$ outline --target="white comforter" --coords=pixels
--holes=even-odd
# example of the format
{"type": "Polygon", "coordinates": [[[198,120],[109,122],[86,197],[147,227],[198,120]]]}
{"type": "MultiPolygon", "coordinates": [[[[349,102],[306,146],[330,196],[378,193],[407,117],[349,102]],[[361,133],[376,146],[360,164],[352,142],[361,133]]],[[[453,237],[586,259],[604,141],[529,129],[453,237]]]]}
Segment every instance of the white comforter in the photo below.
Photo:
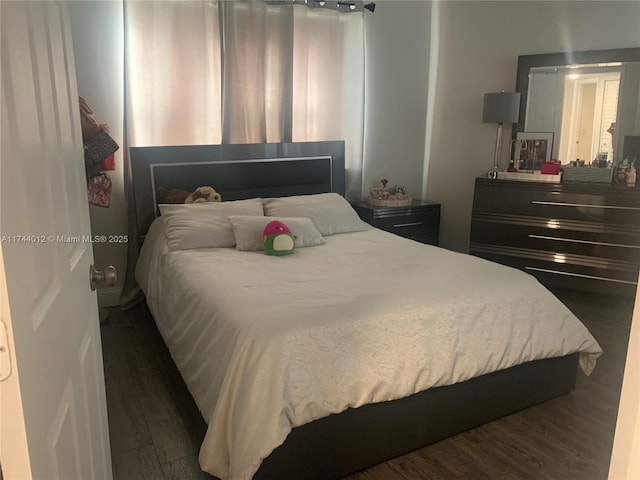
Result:
{"type": "Polygon", "coordinates": [[[224,479],[251,479],[263,459],[283,442],[292,428],[351,407],[400,398],[431,387],[451,384],[531,360],[580,352],[580,366],[589,375],[601,351],[595,340],[573,314],[531,276],[520,271],[472,257],[413,242],[376,229],[327,237],[325,245],[298,249],[291,256],[276,257],[221,248],[168,252],[161,219],[152,225],[138,262],[137,277],[159,328],[188,387],[209,426],[200,454],[201,468],[224,479]]]}

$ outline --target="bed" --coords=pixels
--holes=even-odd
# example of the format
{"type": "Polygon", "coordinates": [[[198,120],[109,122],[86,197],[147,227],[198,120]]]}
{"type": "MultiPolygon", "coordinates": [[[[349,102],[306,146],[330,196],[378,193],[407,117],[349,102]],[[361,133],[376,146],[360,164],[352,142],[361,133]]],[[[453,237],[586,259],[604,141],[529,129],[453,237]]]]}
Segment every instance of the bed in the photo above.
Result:
{"type": "Polygon", "coordinates": [[[344,194],[344,146],[341,141],[283,144],[131,148],[138,229],[144,242],[135,273],[159,330],[208,427],[200,454],[201,468],[221,478],[337,478],[572,390],[579,367],[589,375],[601,350],[589,332],[557,299],[528,274],[477,258],[404,239],[363,224],[340,195],[344,194]],[[303,234],[309,245],[285,257],[271,257],[258,250],[239,250],[243,242],[236,228],[260,216],[260,210],[278,218],[309,216],[320,235],[303,234]],[[209,184],[222,194],[224,206],[167,207],[160,218],[154,194],[158,186],[190,190],[209,184]],[[224,235],[210,230],[196,249],[179,241],[194,238],[190,215],[216,218],[215,228],[225,228],[233,216],[236,245],[210,243],[224,235]]]}

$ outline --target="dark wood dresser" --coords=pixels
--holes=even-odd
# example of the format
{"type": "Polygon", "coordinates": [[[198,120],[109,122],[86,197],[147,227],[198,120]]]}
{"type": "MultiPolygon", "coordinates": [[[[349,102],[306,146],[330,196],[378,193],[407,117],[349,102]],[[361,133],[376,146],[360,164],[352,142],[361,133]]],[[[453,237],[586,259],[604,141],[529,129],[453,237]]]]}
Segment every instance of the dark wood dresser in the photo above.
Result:
{"type": "Polygon", "coordinates": [[[576,183],[551,184],[476,178],[471,230],[470,254],[524,270],[534,275],[545,285],[624,295],[635,295],[640,265],[640,189],[631,187],[576,183]]]}
{"type": "Polygon", "coordinates": [[[440,204],[418,200],[414,200],[410,206],[402,207],[383,207],[371,206],[364,201],[352,203],[352,205],[362,220],[378,228],[420,242],[437,246],[439,242],[440,208],[440,204]]]}

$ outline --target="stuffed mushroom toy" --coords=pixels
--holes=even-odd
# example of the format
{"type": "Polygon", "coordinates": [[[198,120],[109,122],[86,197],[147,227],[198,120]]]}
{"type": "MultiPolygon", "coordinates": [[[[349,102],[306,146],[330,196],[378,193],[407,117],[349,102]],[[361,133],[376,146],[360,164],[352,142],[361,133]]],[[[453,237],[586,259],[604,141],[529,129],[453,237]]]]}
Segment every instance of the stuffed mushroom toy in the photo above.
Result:
{"type": "Polygon", "coordinates": [[[296,238],[287,225],[280,221],[275,220],[268,223],[263,230],[263,246],[264,250],[267,255],[274,255],[278,256],[290,254],[294,251],[296,238]]]}

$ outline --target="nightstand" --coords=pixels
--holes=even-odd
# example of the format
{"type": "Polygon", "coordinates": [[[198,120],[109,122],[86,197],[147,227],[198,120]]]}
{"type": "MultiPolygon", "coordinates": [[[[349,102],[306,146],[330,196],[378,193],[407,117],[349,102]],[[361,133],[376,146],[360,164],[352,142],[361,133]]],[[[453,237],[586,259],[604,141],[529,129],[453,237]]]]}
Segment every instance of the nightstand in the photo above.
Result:
{"type": "Polygon", "coordinates": [[[351,204],[362,220],[377,228],[420,242],[437,246],[439,242],[440,204],[418,200],[414,200],[410,206],[400,207],[381,207],[369,205],[365,201],[355,202],[351,204]]]}

